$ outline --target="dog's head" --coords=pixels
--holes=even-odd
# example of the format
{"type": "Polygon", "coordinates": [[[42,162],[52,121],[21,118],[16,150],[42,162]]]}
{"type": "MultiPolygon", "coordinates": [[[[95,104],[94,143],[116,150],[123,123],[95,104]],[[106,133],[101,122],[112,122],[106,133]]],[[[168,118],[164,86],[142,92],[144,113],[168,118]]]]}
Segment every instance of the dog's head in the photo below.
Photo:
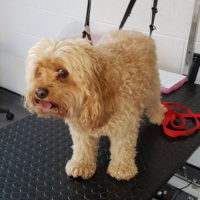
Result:
{"type": "Polygon", "coordinates": [[[96,67],[95,54],[93,48],[88,41],[82,39],[74,41],[52,41],[44,39],[31,48],[28,54],[26,66],[26,72],[27,94],[25,98],[25,107],[31,112],[43,117],[60,117],[66,119],[78,115],[90,105],[91,109],[84,113],[84,115],[92,115],[90,116],[97,115],[100,108],[100,97],[101,93],[99,83],[97,76],[98,70],[96,67]]]}

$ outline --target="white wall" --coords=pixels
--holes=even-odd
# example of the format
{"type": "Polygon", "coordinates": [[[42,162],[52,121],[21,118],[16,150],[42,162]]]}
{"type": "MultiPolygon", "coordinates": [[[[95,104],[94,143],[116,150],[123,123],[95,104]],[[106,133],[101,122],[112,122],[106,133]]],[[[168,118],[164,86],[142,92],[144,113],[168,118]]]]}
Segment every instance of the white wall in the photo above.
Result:
{"type": "MultiPolygon", "coordinates": [[[[37,0],[0,0],[0,85],[4,87],[24,95],[25,88],[24,77],[24,61],[28,49],[40,39],[44,37],[55,38],[65,29],[67,24],[76,20],[84,20],[87,0],[37,0]]],[[[158,64],[160,68],[179,73],[183,72],[182,71],[185,53],[192,15],[194,0],[159,0],[158,5],[159,13],[157,14],[155,23],[158,29],[152,34],[156,41],[158,50],[158,64]]],[[[93,29],[103,31],[112,30],[117,28],[128,4],[129,0],[92,0],[91,20],[93,29]]],[[[132,29],[148,33],[151,13],[152,0],[137,0],[136,4],[129,19],[126,24],[125,28],[132,29]]],[[[200,34],[197,35],[200,39],[200,34]]]]}

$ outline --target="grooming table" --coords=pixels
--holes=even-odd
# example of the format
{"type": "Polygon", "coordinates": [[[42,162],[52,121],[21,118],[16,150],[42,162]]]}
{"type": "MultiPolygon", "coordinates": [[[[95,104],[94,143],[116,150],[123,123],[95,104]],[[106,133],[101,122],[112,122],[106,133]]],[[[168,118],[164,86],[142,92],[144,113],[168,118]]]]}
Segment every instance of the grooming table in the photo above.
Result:
{"type": "MultiPolygon", "coordinates": [[[[161,127],[150,124],[145,118],[141,127],[137,150],[138,148],[137,162],[139,170],[139,174],[133,179],[128,182],[124,181],[117,181],[106,174],[106,170],[109,159],[109,143],[108,139],[104,137],[100,139],[100,147],[98,159],[98,165],[96,173],[90,180],[83,180],[80,178],[74,179],[66,176],[65,171],[66,162],[70,159],[72,152],[70,147],[72,143],[67,126],[61,120],[53,119],[41,119],[34,116],[29,116],[4,128],[0,129],[0,199],[5,200],[87,200],[149,200],[153,195],[177,170],[200,144],[200,133],[193,134],[189,137],[174,139],[168,137],[163,134],[161,127]]],[[[163,101],[171,101],[188,107],[196,113],[200,112],[200,86],[185,84],[182,88],[172,94],[163,97],[163,101]]]]}

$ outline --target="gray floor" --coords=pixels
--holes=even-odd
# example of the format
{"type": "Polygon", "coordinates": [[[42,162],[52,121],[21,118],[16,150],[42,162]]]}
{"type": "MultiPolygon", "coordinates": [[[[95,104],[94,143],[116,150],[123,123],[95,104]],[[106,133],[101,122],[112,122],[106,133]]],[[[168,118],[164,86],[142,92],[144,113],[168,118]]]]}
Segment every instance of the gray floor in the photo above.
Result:
{"type": "Polygon", "coordinates": [[[6,119],[6,115],[4,114],[0,114],[0,128],[4,127],[8,125],[29,115],[31,115],[24,109],[23,104],[23,98],[20,96],[16,94],[2,88],[0,88],[0,108],[7,109],[8,109],[15,115],[14,119],[10,121],[6,119]]]}

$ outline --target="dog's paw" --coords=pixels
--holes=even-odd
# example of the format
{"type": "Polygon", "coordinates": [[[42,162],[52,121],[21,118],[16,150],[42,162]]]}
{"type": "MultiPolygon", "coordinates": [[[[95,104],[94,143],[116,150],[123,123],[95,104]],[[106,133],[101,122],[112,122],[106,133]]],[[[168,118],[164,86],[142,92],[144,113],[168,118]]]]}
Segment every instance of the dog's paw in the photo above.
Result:
{"type": "Polygon", "coordinates": [[[66,168],[65,169],[68,176],[71,176],[75,178],[80,177],[82,177],[84,179],[88,179],[95,173],[96,169],[96,164],[94,163],[86,163],[88,164],[84,163],[78,162],[74,160],[70,160],[66,165],[66,168]]]}
{"type": "Polygon", "coordinates": [[[118,163],[118,164],[111,161],[111,162],[108,167],[107,172],[111,176],[114,178],[116,178],[118,180],[129,180],[134,177],[137,173],[138,172],[137,167],[134,163],[128,164],[118,163]]]}
{"type": "Polygon", "coordinates": [[[151,112],[147,113],[147,115],[151,123],[159,125],[161,125],[164,118],[165,114],[167,111],[167,110],[161,103],[155,110],[151,110],[151,112]]]}

